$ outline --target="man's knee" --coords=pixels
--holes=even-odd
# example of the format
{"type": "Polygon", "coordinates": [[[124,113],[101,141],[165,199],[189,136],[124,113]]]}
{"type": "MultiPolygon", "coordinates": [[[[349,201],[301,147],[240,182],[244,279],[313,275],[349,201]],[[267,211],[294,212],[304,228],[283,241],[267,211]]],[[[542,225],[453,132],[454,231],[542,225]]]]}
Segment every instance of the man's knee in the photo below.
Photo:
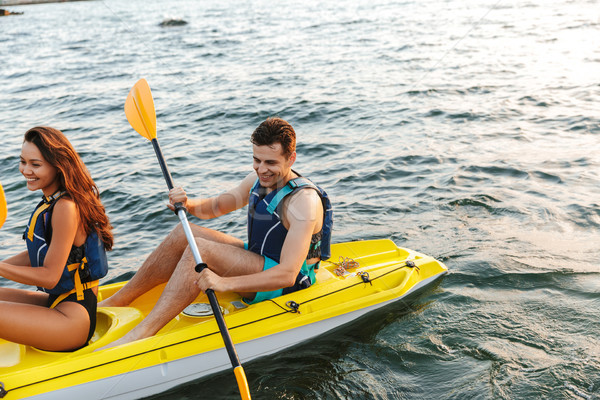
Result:
{"type": "Polygon", "coordinates": [[[179,251],[185,247],[188,243],[187,238],[185,232],[181,223],[178,223],[168,235],[163,242],[165,244],[172,249],[180,249],[179,251]]]}
{"type": "Polygon", "coordinates": [[[171,232],[171,236],[181,237],[183,235],[184,237],[185,233],[182,225],[181,222],[175,226],[171,232]]]}
{"type": "Polygon", "coordinates": [[[215,242],[210,240],[211,239],[206,239],[202,237],[195,237],[196,244],[200,254],[203,262],[207,264],[213,264],[215,260],[215,253],[214,249],[216,244],[215,242]]]}

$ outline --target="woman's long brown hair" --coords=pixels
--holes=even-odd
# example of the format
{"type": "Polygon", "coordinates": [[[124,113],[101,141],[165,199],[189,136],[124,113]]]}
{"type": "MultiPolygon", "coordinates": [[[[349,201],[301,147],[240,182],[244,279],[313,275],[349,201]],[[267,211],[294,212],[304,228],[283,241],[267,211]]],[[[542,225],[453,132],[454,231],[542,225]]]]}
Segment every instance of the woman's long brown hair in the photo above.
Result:
{"type": "Polygon", "coordinates": [[[89,234],[94,230],[102,240],[106,250],[111,250],[113,245],[112,227],[106,214],[105,209],[100,200],[99,191],[84,163],[64,134],[59,130],[48,127],[35,127],[25,132],[24,141],[32,143],[41,151],[43,158],[58,170],[60,190],[65,191],[75,203],[78,209],[81,221],[87,234],[89,234]]]}

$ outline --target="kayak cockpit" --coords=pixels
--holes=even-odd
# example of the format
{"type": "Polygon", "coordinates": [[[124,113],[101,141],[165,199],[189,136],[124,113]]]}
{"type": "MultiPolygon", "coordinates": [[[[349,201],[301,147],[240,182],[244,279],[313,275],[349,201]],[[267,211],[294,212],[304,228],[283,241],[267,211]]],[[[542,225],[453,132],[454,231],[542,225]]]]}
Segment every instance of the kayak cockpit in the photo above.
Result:
{"type": "Polygon", "coordinates": [[[0,339],[0,368],[4,368],[13,367],[22,363],[34,363],[38,364],[55,359],[57,355],[65,356],[69,357],[92,352],[97,349],[106,345],[118,339],[124,335],[142,320],[144,316],[141,311],[136,308],[130,307],[107,308],[98,308],[96,328],[89,345],[75,351],[69,352],[60,352],[48,351],[0,339]]]}
{"type": "Polygon", "coordinates": [[[123,336],[143,320],[144,316],[142,312],[138,309],[133,307],[99,307],[97,313],[96,328],[88,346],[85,347],[89,350],[93,350],[107,345],[123,336]]]}

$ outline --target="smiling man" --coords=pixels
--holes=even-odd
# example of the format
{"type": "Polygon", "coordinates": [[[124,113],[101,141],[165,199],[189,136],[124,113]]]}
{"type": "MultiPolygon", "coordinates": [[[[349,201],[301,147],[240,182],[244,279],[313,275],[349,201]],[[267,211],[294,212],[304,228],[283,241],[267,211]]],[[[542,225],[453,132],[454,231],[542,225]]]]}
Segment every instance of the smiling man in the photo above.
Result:
{"type": "Polygon", "coordinates": [[[191,225],[202,259],[210,267],[196,274],[194,259],[181,226],[176,227],[146,260],[131,280],[119,291],[98,306],[125,306],[155,286],[168,281],[160,298],[146,319],[113,346],[153,335],[195,299],[201,290],[212,289],[216,292],[230,291],[239,293],[249,305],[308,287],[315,282],[315,271],[321,259],[328,257],[331,231],[331,208],[325,192],[291,169],[296,157],[296,134],[291,125],[280,118],[269,118],[258,126],[251,137],[253,148],[253,172],[248,175],[234,188],[215,197],[203,199],[189,199],[182,188],[173,188],[169,195],[171,204],[182,203],[190,213],[201,219],[216,218],[248,205],[248,243],[221,232],[191,225]]]}

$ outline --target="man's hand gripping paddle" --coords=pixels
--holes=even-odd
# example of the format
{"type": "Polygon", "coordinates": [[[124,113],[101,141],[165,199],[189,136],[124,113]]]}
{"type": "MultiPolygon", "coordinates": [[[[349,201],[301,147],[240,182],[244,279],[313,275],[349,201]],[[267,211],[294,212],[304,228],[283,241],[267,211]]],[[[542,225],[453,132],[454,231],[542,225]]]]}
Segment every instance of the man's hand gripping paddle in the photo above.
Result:
{"type": "MultiPolygon", "coordinates": [[[[174,187],[172,178],[169,171],[157,140],[156,127],[156,116],[153,98],[148,84],[145,79],[140,79],[134,86],[129,93],[125,103],[125,114],[132,127],[142,136],[150,140],[153,146],[169,190],[174,187]]],[[[215,294],[212,289],[207,289],[206,293],[219,328],[234,371],[242,399],[251,399],[246,377],[235,349],[215,294]]],[[[197,265],[196,270],[200,271],[207,267],[203,262],[187,219],[185,209],[179,202],[175,207],[175,211],[180,220],[197,265]]]]}

